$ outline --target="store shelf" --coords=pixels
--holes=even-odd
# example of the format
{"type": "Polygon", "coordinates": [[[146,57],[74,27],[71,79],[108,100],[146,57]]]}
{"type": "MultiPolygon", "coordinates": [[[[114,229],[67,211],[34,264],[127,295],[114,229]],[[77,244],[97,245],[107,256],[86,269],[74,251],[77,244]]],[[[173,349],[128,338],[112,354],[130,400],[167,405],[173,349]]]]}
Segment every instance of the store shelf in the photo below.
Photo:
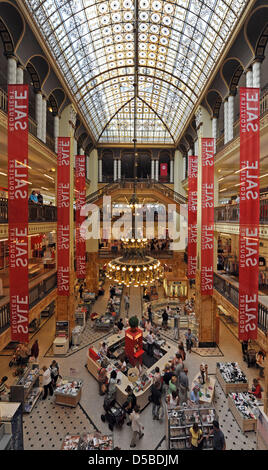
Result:
{"type": "Polygon", "coordinates": [[[41,394],[43,389],[40,387],[39,386],[39,391],[38,396],[37,394],[32,404],[30,409],[28,410],[25,409],[25,407],[28,403],[29,402],[25,402],[24,405],[24,412],[26,413],[30,413],[33,409],[39,398],[41,394]]]}

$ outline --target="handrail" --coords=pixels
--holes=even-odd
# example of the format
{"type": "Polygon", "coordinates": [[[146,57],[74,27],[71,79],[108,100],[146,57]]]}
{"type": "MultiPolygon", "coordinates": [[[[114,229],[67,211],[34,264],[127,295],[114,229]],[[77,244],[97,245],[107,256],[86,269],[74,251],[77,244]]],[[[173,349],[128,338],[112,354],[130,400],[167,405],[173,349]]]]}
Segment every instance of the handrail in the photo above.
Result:
{"type": "MultiPolygon", "coordinates": [[[[227,204],[221,206],[215,207],[214,212],[214,219],[215,223],[239,223],[239,204],[227,204]]],[[[259,223],[262,225],[268,225],[268,195],[265,193],[261,194],[260,203],[260,219],[259,223]]]]}
{"type": "Polygon", "coordinates": [[[136,180],[131,178],[127,179],[117,180],[111,183],[108,183],[100,189],[88,195],[86,200],[88,203],[92,203],[100,197],[110,192],[115,189],[125,188],[126,187],[133,184],[133,188],[135,181],[137,185],[141,184],[146,185],[150,188],[154,188],[162,192],[164,191],[166,195],[175,201],[181,204],[187,204],[187,198],[160,182],[153,179],[147,179],[149,178],[143,179],[141,178],[136,180]]]}
{"type": "MultiPolygon", "coordinates": [[[[57,207],[49,205],[40,205],[29,202],[28,205],[28,222],[57,222],[57,207]]],[[[4,198],[0,198],[0,223],[8,223],[8,199],[4,198]]]]}
{"type": "MultiPolygon", "coordinates": [[[[239,289],[226,279],[214,272],[214,288],[230,302],[235,308],[239,310],[239,289]]],[[[262,330],[266,334],[268,331],[268,308],[260,302],[258,302],[258,328],[262,330]]]]}
{"type": "MultiPolygon", "coordinates": [[[[29,290],[29,310],[33,308],[37,304],[53,290],[57,287],[57,272],[55,272],[52,274],[30,289],[29,290]]],[[[10,327],[10,304],[8,300],[7,302],[0,307],[0,334],[2,333],[10,327]]]]}

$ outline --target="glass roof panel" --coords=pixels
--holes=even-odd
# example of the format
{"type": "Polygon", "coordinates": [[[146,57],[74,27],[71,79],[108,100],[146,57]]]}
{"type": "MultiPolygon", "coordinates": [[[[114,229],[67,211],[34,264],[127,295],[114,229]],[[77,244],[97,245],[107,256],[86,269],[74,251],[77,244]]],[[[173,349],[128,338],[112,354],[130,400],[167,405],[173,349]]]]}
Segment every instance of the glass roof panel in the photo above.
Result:
{"type": "MultiPolygon", "coordinates": [[[[248,0],[138,0],[138,94],[139,100],[137,138],[139,143],[174,143],[179,137],[182,129],[205,85],[208,77],[248,0]]],[[[61,69],[96,140],[102,142],[128,143],[133,140],[134,72],[135,61],[134,52],[134,0],[24,0],[37,23],[50,49],[61,69]]]]}

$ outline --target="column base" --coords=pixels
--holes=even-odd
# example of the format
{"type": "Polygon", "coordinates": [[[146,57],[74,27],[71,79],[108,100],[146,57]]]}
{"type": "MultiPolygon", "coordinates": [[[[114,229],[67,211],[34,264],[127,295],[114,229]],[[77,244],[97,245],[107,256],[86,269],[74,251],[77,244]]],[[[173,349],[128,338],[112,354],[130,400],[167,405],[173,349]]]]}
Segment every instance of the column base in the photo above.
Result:
{"type": "Polygon", "coordinates": [[[199,342],[198,347],[201,348],[213,348],[217,347],[217,343],[215,342],[199,342]]]}

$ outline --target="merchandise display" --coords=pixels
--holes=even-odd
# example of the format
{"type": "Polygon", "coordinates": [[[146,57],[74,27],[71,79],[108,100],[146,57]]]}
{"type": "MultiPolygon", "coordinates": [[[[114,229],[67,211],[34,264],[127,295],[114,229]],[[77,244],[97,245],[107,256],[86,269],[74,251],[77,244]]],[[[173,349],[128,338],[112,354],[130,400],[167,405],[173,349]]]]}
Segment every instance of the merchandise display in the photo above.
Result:
{"type": "Polygon", "coordinates": [[[33,364],[32,367],[27,368],[24,373],[23,376],[16,380],[14,384],[11,385],[10,390],[10,401],[15,402],[20,401],[23,405],[23,411],[29,413],[31,412],[42,392],[42,388],[39,386],[39,382],[40,370],[37,364],[33,364]]]}
{"type": "MultiPolygon", "coordinates": [[[[214,377],[208,375],[208,370],[206,366],[202,366],[204,367],[204,372],[203,370],[198,373],[195,377],[192,383],[192,389],[196,386],[200,387],[199,388],[199,399],[200,403],[202,403],[211,404],[213,400],[214,396],[215,386],[216,381],[214,377]]],[[[201,368],[202,364],[200,367],[201,368]]]]}
{"type": "Polygon", "coordinates": [[[238,424],[243,431],[256,430],[258,415],[259,417],[259,407],[261,404],[254,395],[247,393],[233,393],[228,394],[228,405],[238,424]]]}
{"type": "MultiPolygon", "coordinates": [[[[204,436],[208,435],[213,425],[213,420],[217,419],[215,409],[210,407],[204,408],[189,409],[180,407],[179,408],[170,410],[166,407],[166,441],[167,449],[177,449],[182,450],[191,449],[191,440],[190,429],[194,423],[198,424],[204,436]]],[[[209,438],[204,440],[203,447],[207,449],[212,448],[212,442],[213,434],[209,438]]]]}
{"type": "Polygon", "coordinates": [[[95,433],[84,433],[80,436],[81,435],[73,435],[67,434],[64,439],[62,446],[62,450],[102,450],[100,451],[107,450],[113,450],[113,435],[103,435],[97,432],[95,433]]]}
{"type": "Polygon", "coordinates": [[[239,367],[237,362],[228,362],[226,363],[217,363],[216,368],[216,376],[225,394],[228,395],[231,391],[238,392],[248,392],[248,382],[247,378],[244,373],[239,367]]]}
{"type": "Polygon", "coordinates": [[[55,403],[74,407],[77,405],[81,397],[81,393],[83,382],[82,380],[78,379],[75,380],[70,378],[63,378],[60,382],[55,390],[54,394],[55,398],[55,403]]]}

